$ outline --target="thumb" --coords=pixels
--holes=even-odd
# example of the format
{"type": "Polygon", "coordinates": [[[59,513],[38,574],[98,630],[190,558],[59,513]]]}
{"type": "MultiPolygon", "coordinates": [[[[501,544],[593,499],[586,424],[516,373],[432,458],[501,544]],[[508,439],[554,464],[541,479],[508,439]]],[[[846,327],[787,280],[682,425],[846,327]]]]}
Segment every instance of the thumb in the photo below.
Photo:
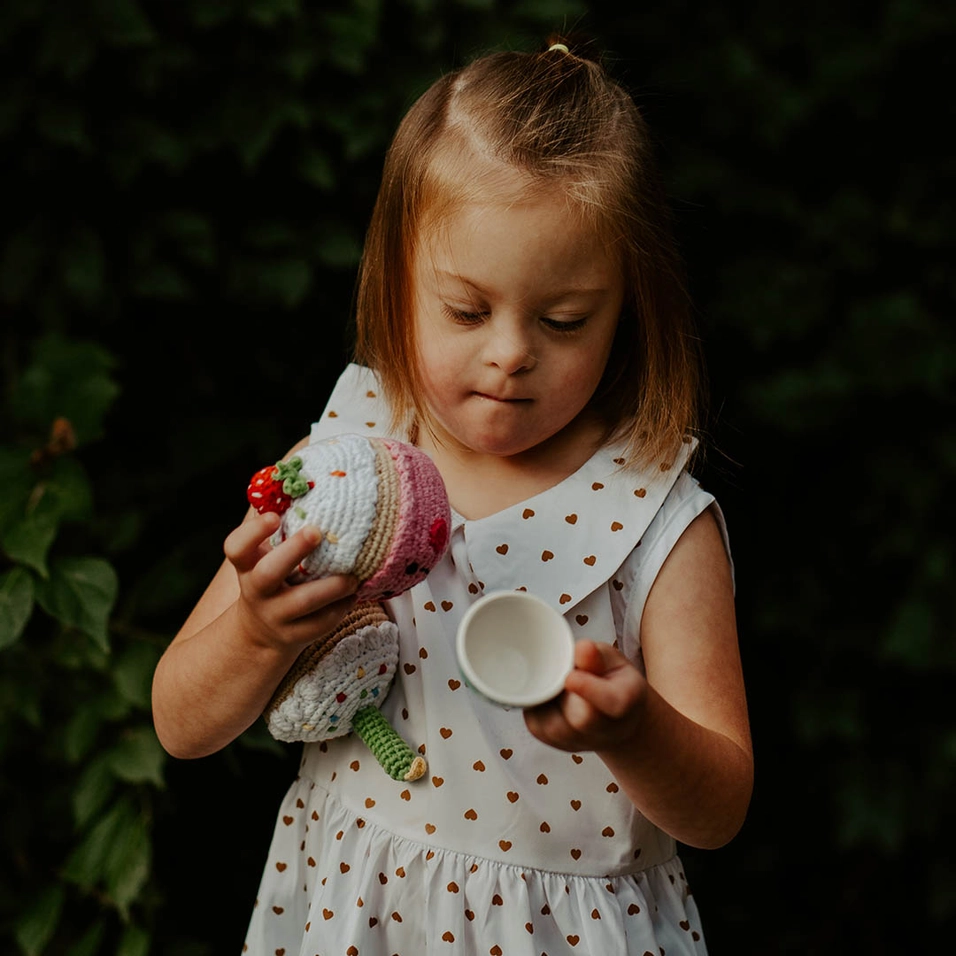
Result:
{"type": "Polygon", "coordinates": [[[575,669],[581,671],[601,677],[622,664],[628,663],[627,658],[612,644],[587,640],[581,640],[575,646],[574,663],[575,669]]]}
{"type": "Polygon", "coordinates": [[[606,716],[617,716],[623,704],[624,697],[632,692],[634,679],[640,674],[623,653],[611,644],[587,641],[581,643],[590,645],[575,655],[576,668],[568,675],[565,685],[566,698],[569,703],[578,697],[606,716]]]}

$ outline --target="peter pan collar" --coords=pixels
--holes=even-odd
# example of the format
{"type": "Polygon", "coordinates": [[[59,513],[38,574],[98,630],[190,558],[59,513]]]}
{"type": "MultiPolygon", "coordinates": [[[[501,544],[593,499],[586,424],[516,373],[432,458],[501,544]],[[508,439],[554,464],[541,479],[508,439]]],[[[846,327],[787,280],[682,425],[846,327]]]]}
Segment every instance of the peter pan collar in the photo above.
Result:
{"type": "Polygon", "coordinates": [[[471,568],[484,591],[522,587],[542,598],[551,606],[564,614],[609,580],[640,541],[687,461],[691,446],[685,445],[679,460],[656,472],[623,470],[622,447],[601,449],[575,473],[555,486],[523,502],[480,520],[452,519],[463,526],[471,568]]]}
{"type": "MultiPolygon", "coordinates": [[[[453,512],[453,531],[462,528],[472,570],[483,591],[525,588],[564,614],[608,580],[638,544],[691,455],[693,443],[685,443],[676,461],[641,470],[623,469],[623,446],[602,448],[578,470],[558,484],[525,501],[481,519],[468,520],[453,512]]],[[[388,432],[389,412],[373,371],[351,363],[340,377],[321,420],[312,426],[312,441],[349,431],[379,437],[399,437],[388,432]]]]}

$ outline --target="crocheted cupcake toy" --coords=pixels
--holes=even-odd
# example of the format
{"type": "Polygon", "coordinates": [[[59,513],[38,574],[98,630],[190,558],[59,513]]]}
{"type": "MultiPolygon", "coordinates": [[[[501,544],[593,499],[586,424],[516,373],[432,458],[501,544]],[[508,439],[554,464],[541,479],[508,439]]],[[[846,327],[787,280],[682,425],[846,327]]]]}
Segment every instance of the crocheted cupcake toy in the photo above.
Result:
{"type": "Polygon", "coordinates": [[[356,732],[393,779],[412,780],[422,777],[428,767],[423,757],[413,752],[379,711],[394,678],[399,656],[398,630],[379,602],[407,590],[423,579],[447,551],[451,511],[444,485],[432,460],[412,445],[391,439],[345,434],[304,446],[293,458],[259,470],[248,485],[247,499],[258,512],[276,511],[282,518],[271,544],[277,545],[308,524],[322,531],[322,541],[289,578],[290,583],[300,583],[333,574],[352,574],[359,578],[358,603],[333,632],[306,648],[277,689],[264,714],[270,733],[280,741],[324,741],[356,732]]]}

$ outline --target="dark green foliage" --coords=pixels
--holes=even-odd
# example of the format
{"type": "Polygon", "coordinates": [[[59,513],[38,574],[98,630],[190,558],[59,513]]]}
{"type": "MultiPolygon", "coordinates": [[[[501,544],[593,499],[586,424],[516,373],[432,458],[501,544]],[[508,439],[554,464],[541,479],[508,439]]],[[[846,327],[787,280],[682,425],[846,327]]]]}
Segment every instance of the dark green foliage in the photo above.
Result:
{"type": "Polygon", "coordinates": [[[612,2],[197,0],[82,0],[61,4],[14,0],[0,5],[0,402],[0,950],[29,954],[238,954],[278,798],[294,772],[296,756],[256,727],[223,753],[194,764],[167,760],[151,731],[149,685],[154,664],[221,559],[221,540],[242,514],[247,477],[305,434],[348,354],[348,318],[362,238],[388,140],[405,107],[442,71],[491,46],[534,46],[549,29],[579,22],[610,46],[610,67],[635,90],[657,138],[712,374],[714,442],[700,475],[725,506],[737,563],[740,627],[757,751],[757,785],[751,819],[734,844],[716,853],[684,853],[714,952],[846,953],[929,949],[956,924],[953,804],[956,800],[953,483],[956,479],[953,162],[949,71],[956,13],[929,0],[790,5],[679,2],[634,10],[612,2]]]}

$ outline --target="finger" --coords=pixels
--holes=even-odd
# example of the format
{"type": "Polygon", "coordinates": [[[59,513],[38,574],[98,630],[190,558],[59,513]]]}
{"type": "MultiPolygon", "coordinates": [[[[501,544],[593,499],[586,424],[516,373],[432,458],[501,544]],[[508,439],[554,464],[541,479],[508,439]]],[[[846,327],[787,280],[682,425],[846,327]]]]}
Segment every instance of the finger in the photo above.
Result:
{"type": "Polygon", "coordinates": [[[567,691],[561,703],[562,715],[569,726],[579,731],[587,729],[599,713],[590,699],[576,692],[567,691]]]}
{"type": "Polygon", "coordinates": [[[575,643],[574,662],[574,668],[594,674],[603,674],[606,669],[604,658],[596,642],[588,640],[582,640],[575,643]]]}
{"type": "Polygon", "coordinates": [[[265,593],[271,593],[279,589],[300,564],[322,541],[321,531],[313,526],[307,525],[283,542],[275,547],[267,554],[263,555],[254,568],[253,578],[255,586],[265,593]]]}
{"type": "Polygon", "coordinates": [[[359,585],[358,579],[348,575],[335,575],[291,586],[282,597],[283,605],[290,620],[304,619],[329,608],[341,606],[347,609],[355,604],[355,592],[359,585]]]}
{"type": "Polygon", "coordinates": [[[641,696],[645,682],[639,671],[631,665],[614,668],[605,674],[598,675],[577,669],[569,675],[566,685],[565,717],[575,726],[580,727],[579,720],[588,718],[584,707],[608,718],[618,720],[627,714],[641,696]],[[586,706],[577,705],[577,701],[586,706]]]}
{"type": "Polygon", "coordinates": [[[576,694],[565,692],[556,701],[540,707],[526,710],[524,714],[525,723],[530,733],[538,739],[551,746],[566,750],[591,749],[595,741],[589,737],[600,728],[606,719],[588,702],[576,694]]]}
{"type": "Polygon", "coordinates": [[[575,645],[575,668],[595,674],[607,674],[620,666],[630,666],[630,660],[616,647],[611,643],[582,640],[575,645]]]}
{"type": "Polygon", "coordinates": [[[564,717],[562,710],[563,701],[560,699],[531,708],[526,708],[523,713],[524,720],[527,728],[532,735],[543,742],[553,746],[561,747],[571,731],[564,717]]]}
{"type": "Polygon", "coordinates": [[[238,573],[244,573],[254,568],[263,554],[262,545],[277,529],[279,522],[279,516],[271,512],[261,515],[255,515],[246,520],[230,533],[225,540],[223,547],[224,555],[236,569],[238,573]]]}
{"type": "Polygon", "coordinates": [[[575,645],[574,654],[574,668],[569,674],[565,684],[565,691],[554,699],[532,708],[527,708],[525,712],[526,718],[530,718],[534,725],[541,730],[558,722],[564,723],[569,705],[573,714],[578,708],[578,703],[570,703],[569,699],[573,694],[579,682],[579,675],[596,675],[595,680],[599,685],[603,683],[604,659],[594,641],[582,640],[575,645]]]}
{"type": "Polygon", "coordinates": [[[288,626],[288,637],[297,642],[310,642],[330,633],[336,629],[355,604],[354,594],[348,594],[342,597],[324,604],[297,618],[292,620],[288,626]]]}

